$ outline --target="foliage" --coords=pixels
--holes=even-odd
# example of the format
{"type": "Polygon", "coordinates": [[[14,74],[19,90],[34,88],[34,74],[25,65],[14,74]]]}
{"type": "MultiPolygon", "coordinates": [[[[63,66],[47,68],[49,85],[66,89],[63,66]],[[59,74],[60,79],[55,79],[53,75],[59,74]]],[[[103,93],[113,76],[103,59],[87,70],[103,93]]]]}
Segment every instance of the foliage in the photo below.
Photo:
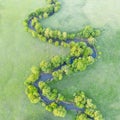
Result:
{"type": "Polygon", "coordinates": [[[48,18],[48,13],[45,12],[43,15],[44,18],[48,18]]]}
{"type": "Polygon", "coordinates": [[[84,93],[85,92],[80,92],[82,91],[79,92],[75,94],[74,95],[74,102],[76,105],[77,106],[80,108],[84,108],[85,106],[86,101],[86,97],[84,93]]]}
{"type": "Polygon", "coordinates": [[[37,67],[33,66],[31,69],[31,73],[32,72],[28,77],[24,83],[26,85],[32,84],[34,82],[39,78],[40,72],[40,71],[37,67]]]}
{"type": "Polygon", "coordinates": [[[89,37],[88,39],[88,43],[91,45],[95,45],[96,39],[92,37],[89,37]]]}
{"type": "Polygon", "coordinates": [[[38,103],[40,100],[39,94],[37,88],[32,85],[28,85],[25,92],[32,103],[38,103]]]}
{"type": "Polygon", "coordinates": [[[63,62],[62,58],[59,56],[53,56],[51,59],[51,63],[52,67],[54,67],[55,68],[60,66],[63,62]]]}
{"type": "Polygon", "coordinates": [[[78,114],[76,118],[76,120],[89,120],[86,114],[78,114]]]}
{"type": "Polygon", "coordinates": [[[97,37],[100,35],[100,31],[95,29],[90,26],[86,26],[85,28],[80,31],[79,35],[83,38],[97,37]]]}
{"type": "Polygon", "coordinates": [[[58,71],[54,71],[52,74],[53,78],[56,80],[62,80],[63,76],[63,71],[61,70],[56,70],[58,71]]]}
{"type": "Polygon", "coordinates": [[[51,64],[49,62],[45,61],[41,61],[40,65],[40,69],[44,72],[49,72],[51,69],[51,64]]]}
{"type": "Polygon", "coordinates": [[[46,106],[46,110],[50,111],[48,112],[53,112],[53,115],[59,117],[65,117],[65,116],[67,112],[65,108],[61,106],[59,106],[54,102],[52,102],[52,103],[46,106]]]}
{"type": "Polygon", "coordinates": [[[42,81],[39,82],[39,87],[41,90],[43,95],[45,96],[50,100],[55,100],[57,97],[57,90],[56,89],[52,89],[47,85],[48,84],[42,81]]]}
{"type": "MultiPolygon", "coordinates": [[[[84,28],[78,33],[72,33],[62,32],[58,30],[53,30],[49,28],[43,28],[43,27],[40,23],[40,19],[49,17],[51,15],[59,10],[61,5],[57,0],[47,0],[48,6],[45,8],[41,8],[32,13],[28,16],[28,19],[24,20],[23,25],[24,23],[25,29],[25,30],[31,33],[33,37],[37,37],[42,41],[46,41],[50,43],[52,43],[56,46],[60,45],[64,47],[68,47],[70,48],[70,52],[68,56],[67,55],[65,59],[60,56],[56,56],[52,57],[50,61],[41,61],[40,66],[40,68],[33,67],[31,68],[31,72],[32,72],[25,82],[26,87],[27,85],[26,93],[32,103],[36,103],[40,101],[40,94],[41,94],[53,102],[49,104],[44,104],[44,105],[48,111],[53,112],[54,116],[65,117],[66,113],[67,113],[66,109],[62,106],[61,107],[59,101],[64,101],[65,99],[66,98],[55,89],[50,88],[46,82],[40,81],[39,80],[38,87],[34,87],[34,83],[39,77],[41,72],[44,73],[48,73],[52,74],[54,80],[62,80],[63,76],[63,75],[67,75],[71,73],[73,71],[83,71],[86,69],[87,65],[91,64],[94,62],[94,58],[92,56],[93,50],[92,50],[94,45],[96,41],[95,37],[99,36],[100,35],[100,31],[90,26],[87,26],[84,28]],[[81,40],[85,40],[85,42],[81,42],[81,40]],[[38,90],[39,91],[40,89],[41,93],[39,94],[38,90]],[[80,37],[80,38],[76,38],[76,37],[80,37]],[[85,38],[83,39],[79,39],[81,38],[85,38]]],[[[88,116],[95,119],[96,120],[102,120],[102,116],[100,112],[96,109],[96,107],[92,102],[92,100],[87,98],[84,93],[85,92],[79,92],[75,94],[74,93],[74,97],[73,101],[78,108],[81,108],[85,110],[82,114],[78,114],[76,118],[76,120],[88,120],[88,116]]]]}
{"type": "Polygon", "coordinates": [[[87,65],[84,61],[84,58],[77,58],[79,59],[75,59],[73,62],[71,66],[72,66],[72,70],[75,71],[84,71],[86,69],[87,65]]]}
{"type": "Polygon", "coordinates": [[[65,108],[61,106],[59,106],[53,110],[53,112],[54,116],[61,117],[65,117],[65,116],[67,112],[65,108]]]}
{"type": "Polygon", "coordinates": [[[93,51],[90,47],[86,47],[86,49],[84,49],[83,56],[86,57],[92,55],[93,51]]]}

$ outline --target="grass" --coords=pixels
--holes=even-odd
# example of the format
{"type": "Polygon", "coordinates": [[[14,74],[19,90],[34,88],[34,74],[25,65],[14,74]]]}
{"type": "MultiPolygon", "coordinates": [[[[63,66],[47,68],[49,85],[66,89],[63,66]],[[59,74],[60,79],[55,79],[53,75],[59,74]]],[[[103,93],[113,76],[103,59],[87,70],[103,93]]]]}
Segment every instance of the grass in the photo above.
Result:
{"type": "MultiPolygon", "coordinates": [[[[75,91],[81,90],[85,91],[88,97],[93,98],[93,100],[96,104],[103,114],[106,120],[120,120],[120,86],[119,88],[120,80],[120,61],[119,63],[120,53],[119,47],[120,41],[120,13],[119,0],[113,1],[115,0],[100,0],[102,1],[94,0],[90,1],[86,0],[75,0],[73,3],[73,0],[60,0],[62,4],[62,8],[58,13],[47,19],[42,22],[45,27],[49,26],[50,27],[55,29],[59,29],[63,31],[67,31],[72,32],[80,30],[85,24],[90,24],[103,30],[102,35],[98,39],[97,45],[100,46],[99,51],[102,51],[102,55],[100,59],[94,64],[88,67],[86,71],[82,72],[78,72],[66,77],[62,81],[52,84],[51,83],[52,87],[58,88],[63,94],[70,98],[75,91]]],[[[67,49],[63,49],[62,47],[56,47],[47,43],[40,42],[38,39],[34,39],[31,35],[25,32],[23,27],[22,22],[25,17],[29,13],[35,9],[46,5],[44,0],[38,1],[33,2],[28,0],[24,1],[12,0],[6,1],[0,0],[0,109],[0,120],[49,120],[74,120],[75,113],[69,112],[65,118],[58,118],[54,117],[51,113],[46,112],[44,108],[39,104],[34,105],[30,103],[24,92],[25,87],[24,87],[23,83],[29,72],[31,65],[38,65],[40,61],[44,59],[48,59],[52,56],[58,54],[63,54],[63,55],[67,53],[67,49]]]]}

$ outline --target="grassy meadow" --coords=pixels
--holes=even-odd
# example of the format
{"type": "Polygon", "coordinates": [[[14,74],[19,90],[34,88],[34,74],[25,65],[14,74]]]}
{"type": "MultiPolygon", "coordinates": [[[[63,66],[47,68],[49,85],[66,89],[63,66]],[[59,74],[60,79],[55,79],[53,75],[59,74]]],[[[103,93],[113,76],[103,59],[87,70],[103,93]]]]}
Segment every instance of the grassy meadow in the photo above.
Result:
{"type": "MultiPolygon", "coordinates": [[[[69,98],[71,98],[73,93],[76,91],[81,90],[85,91],[88,97],[92,98],[94,102],[102,113],[105,119],[106,120],[120,120],[120,69],[120,10],[119,0],[91,0],[60,0],[62,7],[58,13],[47,19],[42,21],[42,24],[46,27],[50,27],[54,29],[60,29],[61,31],[74,32],[80,30],[83,26],[87,25],[91,25],[102,30],[102,35],[98,38],[97,42],[98,50],[102,52],[101,58],[96,61],[93,65],[89,66],[86,71],[82,72],[73,73],[72,75],[64,77],[63,81],[51,83],[51,87],[57,88],[60,92],[69,98]]],[[[31,104],[28,99],[24,92],[25,87],[23,83],[25,79],[28,75],[30,71],[31,65],[39,65],[39,62],[44,59],[48,59],[53,56],[58,54],[63,55],[67,54],[68,51],[69,50],[61,47],[56,47],[47,43],[42,42],[37,39],[33,38],[29,33],[25,32],[23,27],[22,22],[26,16],[37,8],[42,7],[46,5],[45,0],[35,0],[37,1],[24,0],[20,1],[16,0],[0,0],[0,120],[73,120],[75,116],[75,113],[69,111],[65,118],[60,118],[54,117],[51,113],[47,112],[40,104],[31,104]]]]}

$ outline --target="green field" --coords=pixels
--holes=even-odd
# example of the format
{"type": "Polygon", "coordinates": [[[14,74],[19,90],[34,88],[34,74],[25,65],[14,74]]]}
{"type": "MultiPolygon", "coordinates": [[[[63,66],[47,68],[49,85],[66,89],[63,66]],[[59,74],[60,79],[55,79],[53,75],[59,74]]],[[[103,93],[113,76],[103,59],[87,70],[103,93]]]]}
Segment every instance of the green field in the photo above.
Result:
{"type": "MultiPolygon", "coordinates": [[[[51,17],[41,22],[46,27],[50,27],[54,29],[60,29],[61,31],[65,31],[72,32],[80,30],[84,26],[89,24],[102,30],[102,35],[98,39],[97,46],[98,44],[98,50],[102,52],[101,58],[87,69],[86,71],[74,73],[70,76],[66,76],[62,81],[53,83],[52,82],[51,87],[57,88],[61,93],[71,99],[73,92],[80,90],[84,90],[88,97],[93,99],[94,103],[98,106],[98,108],[102,113],[106,120],[120,120],[120,86],[119,88],[120,80],[120,52],[119,48],[120,40],[120,9],[119,0],[91,0],[93,1],[85,0],[60,0],[62,4],[60,11],[51,17]]],[[[35,105],[30,103],[27,97],[24,92],[25,86],[23,84],[30,71],[31,65],[39,65],[40,61],[44,59],[48,59],[53,56],[59,54],[65,55],[69,50],[61,47],[56,47],[47,43],[42,42],[37,39],[33,38],[29,33],[25,32],[23,27],[22,22],[26,16],[37,8],[41,7],[46,5],[45,0],[39,0],[33,1],[27,0],[23,1],[13,0],[5,1],[7,0],[0,0],[0,120],[73,120],[75,116],[73,112],[69,112],[65,118],[58,118],[54,117],[51,113],[47,112],[39,103],[35,105]]]]}

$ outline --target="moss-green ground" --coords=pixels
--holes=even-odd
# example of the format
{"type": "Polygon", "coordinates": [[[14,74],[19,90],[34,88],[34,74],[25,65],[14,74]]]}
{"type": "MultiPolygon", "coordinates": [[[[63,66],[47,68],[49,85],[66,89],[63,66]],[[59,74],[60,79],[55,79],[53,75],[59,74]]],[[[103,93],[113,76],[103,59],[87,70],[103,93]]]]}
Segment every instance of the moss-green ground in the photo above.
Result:
{"type": "MultiPolygon", "coordinates": [[[[86,92],[87,96],[94,99],[93,100],[101,111],[106,120],[120,120],[120,81],[120,52],[119,48],[120,42],[120,9],[119,0],[91,0],[60,0],[62,3],[62,7],[60,11],[51,17],[46,20],[42,21],[44,26],[59,29],[63,31],[67,31],[71,32],[80,30],[84,25],[89,24],[95,27],[97,27],[103,30],[102,35],[98,39],[97,45],[100,46],[99,50],[103,53],[100,59],[93,65],[89,66],[87,70],[83,72],[73,73],[73,75],[67,76],[61,81],[56,83],[52,83],[51,86],[57,88],[65,95],[70,98],[75,91],[82,90],[86,92]]],[[[56,47],[47,43],[42,42],[37,39],[32,38],[32,37],[29,33],[25,32],[23,27],[22,22],[27,14],[39,7],[45,6],[45,1],[43,0],[29,1],[31,0],[24,0],[20,1],[16,0],[0,0],[0,120],[73,120],[75,116],[73,112],[69,112],[65,118],[58,118],[54,117],[51,113],[45,111],[44,107],[42,107],[40,103],[35,105],[30,103],[24,92],[25,87],[24,87],[23,83],[30,71],[30,67],[33,65],[38,65],[40,61],[44,59],[48,59],[52,56],[58,54],[66,54],[68,50],[60,47],[56,47]]]]}

